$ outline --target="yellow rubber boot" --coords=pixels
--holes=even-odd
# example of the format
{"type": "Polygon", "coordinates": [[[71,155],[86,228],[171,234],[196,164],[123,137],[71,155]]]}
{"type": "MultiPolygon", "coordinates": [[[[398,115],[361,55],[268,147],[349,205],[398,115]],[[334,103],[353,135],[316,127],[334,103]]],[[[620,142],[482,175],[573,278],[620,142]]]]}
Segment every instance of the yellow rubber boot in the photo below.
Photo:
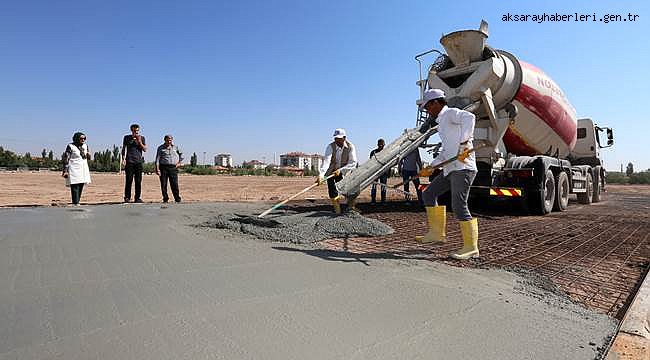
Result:
{"type": "Polygon", "coordinates": [[[460,250],[450,254],[450,257],[460,260],[465,260],[470,258],[479,257],[478,242],[478,226],[477,219],[473,217],[473,219],[465,221],[459,221],[464,245],[460,250]]]}
{"type": "Polygon", "coordinates": [[[338,196],[330,199],[334,208],[334,212],[337,214],[341,214],[340,195],[338,196]]]}
{"type": "Polygon", "coordinates": [[[429,231],[423,236],[415,236],[416,241],[423,243],[429,243],[433,242],[438,243],[443,243],[445,240],[446,214],[446,206],[433,206],[429,207],[426,207],[427,218],[429,227],[429,231]]]}

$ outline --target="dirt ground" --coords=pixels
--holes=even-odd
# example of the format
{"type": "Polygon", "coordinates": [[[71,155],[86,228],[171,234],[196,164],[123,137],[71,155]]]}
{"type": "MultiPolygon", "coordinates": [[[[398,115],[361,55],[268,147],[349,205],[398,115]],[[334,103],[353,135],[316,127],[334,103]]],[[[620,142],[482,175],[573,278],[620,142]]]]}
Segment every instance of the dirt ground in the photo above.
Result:
{"type": "MultiPolygon", "coordinates": [[[[280,201],[311,185],[315,178],[311,177],[301,177],[229,176],[225,175],[203,176],[184,174],[179,176],[179,183],[182,200],[186,202],[239,201],[280,201]]],[[[70,190],[64,185],[64,181],[59,172],[0,172],[0,206],[64,205],[71,201],[70,190]]],[[[115,203],[123,201],[124,175],[112,173],[91,173],[92,183],[84,187],[81,200],[82,204],[115,203]]],[[[162,199],[158,175],[143,175],[142,198],[145,202],[158,202],[162,199]]],[[[323,185],[304,194],[296,199],[327,199],[327,187],[323,185]]],[[[388,199],[402,199],[403,195],[396,192],[388,192],[388,199]]],[[[362,194],[359,200],[370,199],[370,192],[367,188],[362,194]]],[[[399,178],[391,178],[393,183],[399,182],[399,178]]]]}
{"type": "MultiPolygon", "coordinates": [[[[184,202],[239,201],[280,201],[311,185],[314,178],[304,177],[226,176],[228,175],[202,176],[184,174],[179,177],[181,195],[184,202]]],[[[59,172],[49,172],[0,172],[0,206],[64,205],[70,202],[70,192],[59,172]]],[[[123,201],[124,175],[109,173],[91,173],[92,184],[85,186],[81,201],[86,204],[115,203],[123,201]]],[[[142,197],[145,202],[161,202],[161,195],[158,175],[143,175],[142,197]]],[[[638,185],[607,185],[611,192],[650,196],[650,186],[638,185]]],[[[321,186],[313,189],[295,199],[298,200],[313,199],[318,200],[327,200],[327,186],[321,186]]],[[[387,191],[388,200],[400,200],[404,198],[403,194],[395,191],[387,191]]],[[[360,196],[360,201],[370,201],[370,189],[365,189],[360,196]]],[[[400,178],[389,178],[389,184],[397,184],[400,178]]]]}

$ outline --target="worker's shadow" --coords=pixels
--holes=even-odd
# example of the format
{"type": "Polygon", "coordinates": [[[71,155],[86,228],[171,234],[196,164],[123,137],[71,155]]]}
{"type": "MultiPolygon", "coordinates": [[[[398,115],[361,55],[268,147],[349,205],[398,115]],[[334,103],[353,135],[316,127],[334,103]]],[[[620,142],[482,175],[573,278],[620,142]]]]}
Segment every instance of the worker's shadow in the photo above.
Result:
{"type": "Polygon", "coordinates": [[[359,262],[370,267],[369,260],[378,259],[384,260],[388,259],[399,260],[404,260],[408,259],[412,260],[419,259],[424,259],[426,254],[422,253],[422,257],[416,256],[415,252],[412,256],[398,255],[386,252],[378,253],[353,253],[346,251],[323,249],[302,249],[290,247],[278,246],[271,247],[276,250],[296,252],[300,252],[308,255],[317,257],[328,261],[351,262],[359,262]]]}

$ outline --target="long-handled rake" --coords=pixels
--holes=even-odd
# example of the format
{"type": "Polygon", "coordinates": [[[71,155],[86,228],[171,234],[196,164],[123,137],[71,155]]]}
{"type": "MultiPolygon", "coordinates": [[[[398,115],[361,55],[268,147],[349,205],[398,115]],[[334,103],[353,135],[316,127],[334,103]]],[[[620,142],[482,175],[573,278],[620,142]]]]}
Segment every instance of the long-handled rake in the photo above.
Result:
{"type": "MultiPolygon", "coordinates": [[[[284,200],[274,205],[267,210],[256,216],[237,214],[238,218],[234,220],[244,223],[267,227],[277,227],[281,225],[281,223],[275,220],[271,219],[265,219],[264,216],[277,209],[285,204],[291,200],[303,194],[317,186],[321,184],[315,183],[306,188],[284,200]]],[[[324,182],[335,176],[333,174],[325,177],[324,182]]]]}

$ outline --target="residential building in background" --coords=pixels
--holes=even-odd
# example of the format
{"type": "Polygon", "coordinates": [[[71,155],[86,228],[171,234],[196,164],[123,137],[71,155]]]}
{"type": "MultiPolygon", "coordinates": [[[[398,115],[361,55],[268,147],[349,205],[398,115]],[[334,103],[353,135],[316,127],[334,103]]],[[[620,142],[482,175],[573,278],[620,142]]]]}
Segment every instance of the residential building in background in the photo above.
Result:
{"type": "Polygon", "coordinates": [[[306,168],[313,171],[317,171],[321,165],[323,161],[323,157],[318,154],[307,154],[303,152],[291,152],[280,155],[280,167],[289,167],[301,169],[305,169],[306,168]]]}
{"type": "Polygon", "coordinates": [[[215,155],[214,160],[215,166],[229,167],[233,167],[233,163],[232,156],[231,154],[219,154],[215,155]]]}
{"type": "Polygon", "coordinates": [[[258,160],[250,160],[252,161],[244,162],[242,163],[242,167],[249,167],[255,169],[263,169],[268,165],[258,160]]]}

